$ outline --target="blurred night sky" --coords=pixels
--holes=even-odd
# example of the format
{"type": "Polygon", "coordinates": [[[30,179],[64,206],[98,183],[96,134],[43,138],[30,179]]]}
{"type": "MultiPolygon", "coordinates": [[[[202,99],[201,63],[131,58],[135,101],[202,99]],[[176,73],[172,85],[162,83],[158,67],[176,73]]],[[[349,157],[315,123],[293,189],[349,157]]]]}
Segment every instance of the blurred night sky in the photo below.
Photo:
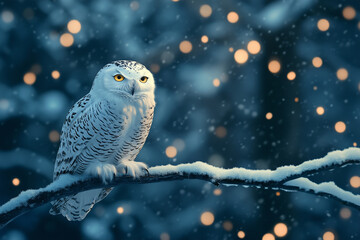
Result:
{"type": "MultiPolygon", "coordinates": [[[[53,167],[59,143],[59,132],[69,108],[90,90],[95,75],[104,65],[112,61],[124,59],[135,60],[147,66],[154,74],[157,86],[154,122],[145,146],[137,158],[150,166],[201,161],[225,168],[242,167],[253,169],[271,169],[324,156],[328,151],[360,145],[360,40],[360,5],[358,1],[272,0],[206,0],[196,1],[186,0],[90,1],[80,0],[0,0],[0,205],[26,189],[44,187],[52,181],[53,167]]],[[[242,239],[292,239],[297,240],[308,239],[327,240],[360,239],[360,212],[335,201],[303,193],[291,193],[249,188],[217,186],[201,181],[191,180],[139,185],[121,185],[93,209],[83,222],[68,222],[63,216],[52,216],[48,213],[49,203],[18,218],[0,231],[0,240],[76,239],[105,240],[126,239],[242,239]]],[[[344,168],[312,177],[315,182],[335,181],[341,188],[360,194],[359,165],[344,168]]]]}

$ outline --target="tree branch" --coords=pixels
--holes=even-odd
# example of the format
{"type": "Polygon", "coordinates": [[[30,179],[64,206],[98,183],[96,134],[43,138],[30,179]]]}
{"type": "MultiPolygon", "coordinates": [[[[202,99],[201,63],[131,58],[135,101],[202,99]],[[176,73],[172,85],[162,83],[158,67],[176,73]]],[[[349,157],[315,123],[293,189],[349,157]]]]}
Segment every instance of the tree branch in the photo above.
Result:
{"type": "Polygon", "coordinates": [[[338,187],[332,182],[328,182],[317,184],[305,178],[321,171],[329,170],[351,164],[360,164],[360,149],[356,148],[349,148],[341,151],[335,151],[328,153],[325,157],[307,161],[297,166],[286,166],[280,167],[275,170],[253,170],[242,168],[223,169],[212,166],[202,162],[197,162],[189,164],[182,164],[175,166],[171,165],[151,167],[149,170],[150,175],[141,177],[137,179],[127,176],[117,176],[110,184],[105,184],[98,178],[87,178],[66,175],[62,176],[56,181],[43,188],[25,191],[0,207],[0,229],[17,217],[28,211],[57,199],[78,193],[87,190],[106,187],[113,187],[125,183],[140,184],[169,181],[192,179],[202,180],[211,182],[215,184],[250,186],[277,190],[305,192],[334,199],[354,208],[360,210],[360,195],[355,195],[338,187]]]}

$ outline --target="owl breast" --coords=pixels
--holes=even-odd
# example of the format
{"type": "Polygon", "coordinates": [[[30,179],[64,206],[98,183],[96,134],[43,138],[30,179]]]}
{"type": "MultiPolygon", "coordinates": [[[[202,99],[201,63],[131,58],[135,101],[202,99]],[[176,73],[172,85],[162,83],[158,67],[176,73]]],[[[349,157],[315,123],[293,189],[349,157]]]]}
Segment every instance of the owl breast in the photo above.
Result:
{"type": "Polygon", "coordinates": [[[120,114],[119,121],[121,124],[123,129],[119,131],[118,140],[117,138],[119,148],[117,149],[115,157],[115,165],[121,161],[126,159],[131,161],[135,159],[137,155],[142,148],[145,142],[150,130],[153,119],[154,109],[155,105],[141,100],[133,101],[126,104],[120,110],[120,114]]]}

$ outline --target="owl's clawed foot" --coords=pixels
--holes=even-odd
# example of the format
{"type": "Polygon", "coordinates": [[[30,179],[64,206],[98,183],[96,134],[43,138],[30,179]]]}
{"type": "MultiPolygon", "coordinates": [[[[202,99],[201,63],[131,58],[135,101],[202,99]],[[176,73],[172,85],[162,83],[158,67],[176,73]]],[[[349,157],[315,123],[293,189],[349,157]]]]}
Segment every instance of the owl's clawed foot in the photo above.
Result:
{"type": "Polygon", "coordinates": [[[132,178],[137,178],[144,175],[144,172],[148,172],[146,173],[149,174],[149,172],[145,163],[132,161],[123,161],[117,166],[117,170],[120,175],[128,175],[134,177],[132,178]]]}
{"type": "Polygon", "coordinates": [[[117,174],[117,170],[115,166],[116,165],[104,163],[97,163],[92,165],[91,165],[87,168],[86,172],[91,175],[100,177],[105,184],[110,183],[117,174]]]}

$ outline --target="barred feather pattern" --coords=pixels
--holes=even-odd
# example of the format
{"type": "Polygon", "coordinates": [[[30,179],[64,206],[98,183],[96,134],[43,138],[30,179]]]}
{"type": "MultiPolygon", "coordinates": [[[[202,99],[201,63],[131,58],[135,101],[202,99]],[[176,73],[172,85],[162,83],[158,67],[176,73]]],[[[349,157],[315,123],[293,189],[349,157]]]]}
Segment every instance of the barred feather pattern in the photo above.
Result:
{"type": "MultiPolygon", "coordinates": [[[[69,112],[62,129],[61,142],[56,160],[54,172],[54,181],[62,174],[76,174],[80,175],[85,173],[90,164],[95,163],[108,163],[117,165],[124,161],[133,161],[143,146],[148,135],[152,123],[155,104],[153,100],[149,101],[146,96],[137,96],[131,99],[125,95],[118,101],[109,101],[109,99],[94,97],[91,92],[78,101],[69,112]]],[[[82,192],[75,195],[60,199],[52,202],[53,207],[50,211],[51,214],[61,214],[71,221],[78,221],[83,219],[91,210],[94,204],[102,200],[109,194],[112,189],[109,188],[105,189],[98,189],[82,192]]]]}

